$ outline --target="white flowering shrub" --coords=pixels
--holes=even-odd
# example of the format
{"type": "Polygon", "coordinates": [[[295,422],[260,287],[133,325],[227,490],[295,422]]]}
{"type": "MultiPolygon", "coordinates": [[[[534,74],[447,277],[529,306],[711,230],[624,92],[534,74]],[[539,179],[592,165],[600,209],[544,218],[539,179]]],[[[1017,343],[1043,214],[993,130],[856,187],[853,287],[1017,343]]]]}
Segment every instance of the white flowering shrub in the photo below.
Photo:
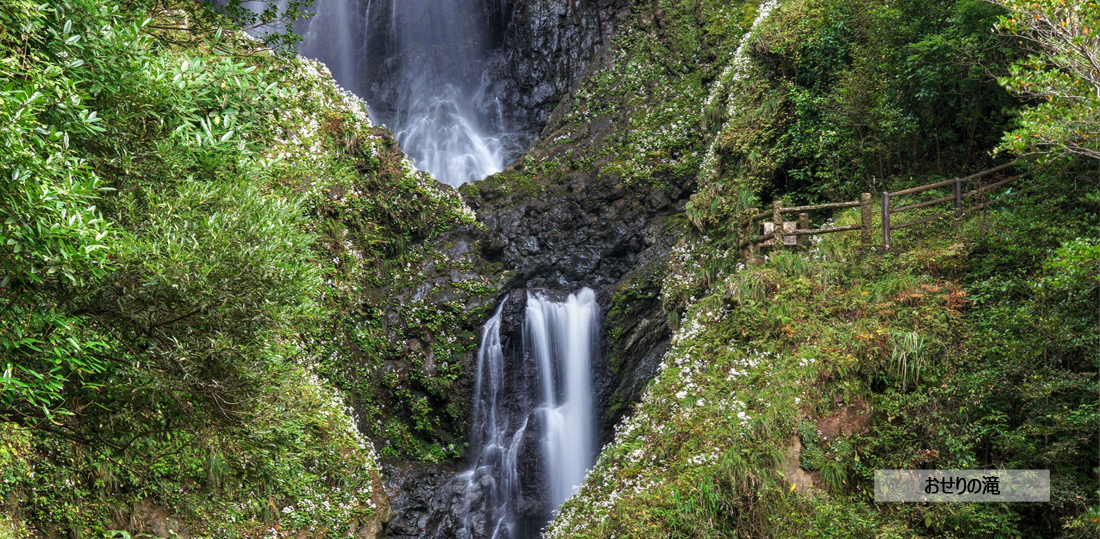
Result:
{"type": "MultiPolygon", "coordinates": [[[[873,398],[872,380],[901,380],[897,371],[884,361],[884,350],[893,345],[891,328],[921,326],[921,334],[945,343],[950,330],[936,323],[937,306],[951,305],[952,285],[900,275],[891,258],[852,263],[856,234],[823,235],[803,252],[788,250],[767,256],[762,266],[730,265],[730,273],[716,276],[714,285],[703,287],[694,276],[716,240],[688,234],[673,251],[664,291],[692,290],[680,300],[684,314],[656,376],[632,411],[622,419],[582,486],[548,526],[544,537],[729,537],[741,534],[754,537],[831,536],[834,529],[907,529],[894,515],[877,513],[862,505],[870,487],[871,465],[867,463],[874,440],[844,435],[826,439],[816,432],[819,423],[845,405],[859,407],[873,398]],[[912,318],[907,302],[922,302],[919,316],[912,318]],[[839,506],[857,508],[851,515],[837,516],[839,506]],[[801,454],[791,436],[801,436],[801,454]],[[792,469],[804,475],[788,475],[792,469]]],[[[857,211],[838,214],[838,224],[858,219],[857,211]]]]}
{"type": "Polygon", "coordinates": [[[386,442],[378,448],[389,456],[441,462],[462,455],[465,402],[455,402],[451,387],[463,373],[462,356],[477,346],[472,332],[481,313],[465,305],[467,299],[479,301],[496,293],[494,285],[472,271],[478,255],[475,249],[454,257],[434,243],[455,227],[479,227],[473,210],[466,205],[457,191],[416,168],[387,130],[373,126],[364,102],[338,86],[322,63],[300,57],[281,60],[275,76],[287,105],[274,112],[267,123],[269,145],[266,153],[276,181],[300,196],[310,218],[307,227],[320,238],[316,250],[323,264],[326,305],[332,308],[334,335],[322,331],[308,337],[309,354],[317,359],[316,372],[354,397],[365,432],[386,442]],[[407,377],[382,371],[384,361],[397,361],[409,370],[407,377]],[[445,286],[434,285],[437,275],[455,275],[445,286]],[[404,342],[422,343],[415,351],[404,350],[404,342]],[[434,301],[437,293],[456,299],[445,302],[434,301]]]}

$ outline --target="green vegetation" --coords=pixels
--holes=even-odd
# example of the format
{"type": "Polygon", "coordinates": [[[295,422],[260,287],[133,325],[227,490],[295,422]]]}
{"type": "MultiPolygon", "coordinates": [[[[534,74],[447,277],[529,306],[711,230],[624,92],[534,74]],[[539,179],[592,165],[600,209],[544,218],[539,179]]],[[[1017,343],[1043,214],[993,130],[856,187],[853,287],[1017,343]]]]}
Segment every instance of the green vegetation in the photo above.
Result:
{"type": "Polygon", "coordinates": [[[700,167],[707,150],[708,133],[699,129],[703,111],[700,104],[706,99],[710,82],[719,77],[737,48],[740,37],[752,26],[758,2],[732,2],[721,0],[662,0],[650,3],[635,2],[631,9],[631,20],[618,31],[595,60],[595,72],[581,81],[578,90],[565,98],[549,122],[553,131],[532,149],[522,167],[489,178],[482,192],[483,198],[490,185],[500,184],[496,192],[520,192],[527,198],[538,195],[558,179],[573,172],[596,172],[613,185],[642,190],[651,186],[663,189],[690,181],[700,167]]]}
{"type": "Polygon", "coordinates": [[[440,272],[470,269],[470,258],[422,245],[451,229],[473,225],[473,215],[453,193],[411,167],[387,132],[371,126],[363,103],[338,89],[318,64],[266,50],[233,29],[232,20],[202,4],[135,0],[115,6],[84,0],[15,1],[0,6],[0,200],[0,431],[0,503],[12,509],[12,534],[92,536],[114,529],[139,531],[160,525],[207,537],[254,537],[277,529],[321,538],[372,527],[389,510],[378,477],[377,457],[360,430],[382,437],[381,418],[395,429],[415,433],[385,452],[444,460],[462,454],[463,406],[449,389],[462,374],[462,356],[475,346],[471,330],[481,312],[458,301],[493,296],[495,288],[473,275],[454,281],[460,300],[399,304],[398,296],[416,289],[428,261],[440,272]],[[383,380],[382,362],[404,357],[394,341],[420,337],[437,367],[420,369],[405,380],[383,380]],[[401,326],[382,320],[396,312],[401,326]]]}
{"type": "Polygon", "coordinates": [[[992,150],[1011,120],[1014,102],[987,72],[1000,70],[1021,53],[989,31],[1003,10],[982,0],[922,2],[849,2],[830,0],[803,0],[786,3],[758,30],[750,47],[753,60],[721,106],[737,112],[723,126],[711,119],[710,126],[721,127],[714,149],[716,159],[711,182],[699,190],[691,206],[695,219],[715,223],[725,222],[744,207],[743,200],[750,193],[767,198],[783,198],[792,204],[852,200],[861,192],[892,189],[917,177],[961,175],[988,167],[992,150]]]}
{"type": "MultiPolygon", "coordinates": [[[[618,429],[583,487],[552,524],[547,537],[1087,537],[1097,534],[1100,514],[1100,416],[1096,388],[1100,380],[1100,277],[1097,164],[1065,146],[1043,146],[1063,158],[1045,163],[1034,177],[996,194],[990,211],[960,222],[943,221],[893,232],[896,248],[885,254],[859,248],[857,232],[815,237],[808,250],[772,252],[761,267],[747,266],[736,246],[736,218],[774,197],[793,203],[854,199],[860,191],[895,190],[986,167],[1006,128],[1044,129],[1058,139],[1059,118],[1030,107],[1017,125],[1018,104],[985,70],[1004,72],[1023,56],[1016,43],[989,32],[1013,17],[994,4],[974,1],[878,3],[811,0],[784,3],[752,36],[743,75],[727,72],[728,100],[706,110],[699,121],[716,132],[714,169],[704,168],[686,216],[695,227],[673,249],[659,295],[676,333],[656,379],[618,429]],[[873,504],[873,469],[926,468],[1050,468],[1053,477],[1051,504],[873,504]]],[[[608,319],[613,324],[653,290],[634,300],[632,282],[617,292],[608,319]]],[[[831,216],[833,225],[858,224],[858,210],[831,216]]],[[[1004,148],[1015,150],[1015,132],[1004,138],[1004,148]]],[[[674,20],[676,7],[663,2],[664,14],[674,20]]],[[[929,191],[912,202],[945,196],[929,191]]],[[[935,214],[934,208],[920,211],[912,218],[935,214]]]]}
{"type": "Polygon", "coordinates": [[[1070,2],[1047,0],[1041,2],[1013,0],[998,1],[1012,13],[1000,18],[999,29],[1017,38],[1020,45],[1027,41],[1030,56],[1013,64],[1009,75],[999,81],[1012,91],[1039,100],[1039,104],[1024,111],[1018,128],[1009,134],[1000,148],[1019,154],[1031,153],[1070,154],[1100,159],[1100,92],[1100,71],[1097,67],[1096,53],[1100,48],[1100,5],[1093,1],[1070,2]]]}
{"type": "MultiPolygon", "coordinates": [[[[676,334],[658,376],[620,427],[584,486],[550,527],[549,537],[1092,537],[1100,517],[1100,405],[1095,391],[1100,380],[1100,236],[1097,152],[1097,3],[843,0],[768,2],[660,0],[631,3],[629,19],[564,106],[553,133],[521,165],[463,191],[475,202],[502,197],[515,204],[550,192],[573,171],[590,171],[626,190],[696,185],[687,213],[667,221],[680,238],[666,266],[636,268],[615,290],[607,320],[612,368],[629,369],[618,348],[630,322],[660,304],[676,334]],[[732,224],[765,201],[823,202],[912,186],[984,168],[1000,159],[994,151],[1041,158],[1020,163],[1037,174],[996,193],[988,213],[896,231],[890,253],[857,248],[855,233],[818,237],[807,250],[772,252],[760,267],[744,264],[732,224]],[[1050,468],[1051,504],[875,504],[871,495],[874,468],[1050,468]]],[[[378,474],[378,452],[388,458],[451,464],[464,455],[468,381],[478,322],[487,316],[506,274],[480,260],[476,220],[457,194],[412,167],[389,132],[372,126],[363,103],[337,87],[320,64],[288,55],[295,34],[271,30],[255,42],[235,27],[292,25],[302,5],[255,14],[233,0],[222,8],[180,0],[7,0],[0,10],[0,537],[125,537],[160,527],[197,537],[332,536],[377,532],[389,510],[378,474]]],[[[858,223],[858,213],[846,212],[825,217],[840,225],[858,223]]],[[[624,413],[626,396],[615,395],[609,417],[624,413]]]]}
{"type": "MultiPolygon", "coordinates": [[[[1100,259],[1093,238],[1098,230],[1096,186],[1073,183],[1096,170],[1092,163],[1080,163],[1061,175],[1042,175],[988,214],[958,226],[949,221],[908,233],[889,254],[860,253],[857,232],[823,236],[807,252],[775,252],[762,267],[738,267],[731,257],[713,284],[699,284],[660,373],[633,414],[624,420],[578,497],[566,504],[549,537],[921,537],[1086,537],[1095,534],[1099,484],[1096,475],[1100,333],[1095,306],[1100,297],[1100,259]],[[933,467],[944,469],[986,467],[1051,469],[1053,478],[1052,504],[873,504],[874,469],[933,467]],[[843,413],[870,412],[867,422],[850,421],[846,435],[825,439],[820,430],[843,413]],[[807,477],[816,487],[808,490],[795,477],[807,477]]],[[[858,223],[858,211],[840,214],[836,224],[858,223]]]]}

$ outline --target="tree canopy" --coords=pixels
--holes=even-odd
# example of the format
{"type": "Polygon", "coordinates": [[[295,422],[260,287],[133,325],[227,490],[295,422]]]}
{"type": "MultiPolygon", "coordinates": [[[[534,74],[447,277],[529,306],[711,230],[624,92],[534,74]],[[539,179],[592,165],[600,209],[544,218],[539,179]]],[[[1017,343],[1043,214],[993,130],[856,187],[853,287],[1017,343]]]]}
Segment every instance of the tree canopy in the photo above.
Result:
{"type": "Polygon", "coordinates": [[[1028,57],[1013,64],[1009,75],[999,80],[1010,91],[1036,100],[1038,104],[1021,112],[1020,127],[1008,133],[1000,148],[1016,153],[1073,154],[1100,159],[1100,35],[1100,5],[1092,1],[1067,2],[1063,0],[996,0],[1012,13],[1001,17],[998,27],[1001,32],[1016,37],[1032,51],[1028,57]]]}

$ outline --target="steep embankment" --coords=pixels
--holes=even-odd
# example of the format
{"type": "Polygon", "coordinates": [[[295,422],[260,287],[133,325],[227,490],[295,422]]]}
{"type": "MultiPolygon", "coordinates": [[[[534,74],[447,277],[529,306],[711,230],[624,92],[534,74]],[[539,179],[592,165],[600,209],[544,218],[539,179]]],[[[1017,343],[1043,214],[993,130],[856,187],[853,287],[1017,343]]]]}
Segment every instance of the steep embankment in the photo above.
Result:
{"type": "Polygon", "coordinates": [[[310,536],[376,536],[391,513],[380,483],[378,454],[439,461],[463,454],[466,395],[461,380],[476,344],[472,330],[492,305],[500,272],[478,258],[473,215],[456,194],[413,168],[387,131],[372,127],[362,103],[337,87],[320,64],[270,53],[230,29],[233,23],[197,4],[132,2],[119,7],[81,2],[7,3],[0,9],[0,115],[3,119],[4,216],[0,332],[4,372],[0,397],[0,495],[15,536],[95,536],[109,530],[217,537],[292,533],[310,536]]]}
{"type": "MultiPolygon", "coordinates": [[[[946,2],[894,5],[831,1],[782,3],[712,86],[695,121],[715,134],[685,215],[694,227],[683,232],[669,259],[666,278],[619,284],[609,320],[610,354],[620,353],[639,307],[660,300],[677,332],[642,400],[622,423],[580,492],[566,504],[547,532],[548,537],[754,537],[1085,536],[1095,531],[1097,384],[1096,247],[1096,222],[1096,163],[1072,158],[1045,167],[1025,184],[1002,195],[987,217],[910,229],[888,254],[859,250],[855,237],[829,236],[802,252],[773,253],[761,267],[746,266],[736,247],[738,219],[768,197],[795,203],[846,199],[861,191],[897,190],[983,166],[1015,104],[993,80],[962,67],[969,58],[1000,66],[1019,53],[987,34],[1000,9],[984,2],[946,2]],[[894,506],[870,504],[873,469],[929,467],[1050,468],[1056,478],[1049,507],[972,505],[894,506]]],[[[657,20],[647,38],[666,43],[680,5],[662,2],[659,9],[637,8],[637,26],[657,20]]],[[[645,48],[622,41],[617,59],[645,74],[645,48]]],[[[841,214],[837,224],[858,223],[858,214],[841,214]]],[[[677,154],[657,151],[651,156],[673,162],[677,154]]],[[[624,77],[608,79],[612,88],[631,83],[624,77]]]]}
{"type": "MultiPolygon", "coordinates": [[[[1095,201],[1085,203],[1072,183],[1096,172],[1085,163],[1066,177],[1044,177],[984,216],[959,226],[948,222],[900,239],[891,254],[859,251],[856,237],[828,236],[804,252],[773,253],[762,266],[735,269],[697,291],[655,379],[631,415],[622,422],[577,496],[568,501],[547,537],[670,537],[919,537],[949,533],[957,538],[999,535],[1086,537],[1096,529],[1088,508],[1095,503],[1096,413],[1096,241],[1062,239],[1067,230],[1097,230],[1095,201]],[[1052,469],[1052,504],[1043,507],[972,504],[892,506],[872,503],[873,470],[930,467],[945,469],[988,467],[1052,469]],[[1026,248],[1008,239],[1028,237],[1026,248]],[[1052,189],[1066,198],[1050,201],[1052,189]]],[[[837,224],[858,223],[858,214],[845,214],[837,224]]]]}
{"type": "Polygon", "coordinates": [[[1095,530],[1097,385],[1095,164],[1057,160],[1000,197],[985,217],[898,232],[891,253],[857,251],[850,236],[830,236],[803,253],[777,253],[759,268],[741,265],[735,219],[773,198],[795,203],[837,200],[982,169],[1018,106],[979,66],[1000,72],[1021,51],[987,32],[1001,10],[978,0],[919,2],[797,0],[781,3],[692,0],[512,3],[516,24],[499,37],[520,51],[553,50],[549,64],[521,54],[497,66],[519,81],[509,95],[515,108],[535,106],[523,125],[547,124],[542,138],[515,167],[455,193],[413,169],[387,131],[372,127],[361,102],[340,91],[317,63],[269,54],[230,30],[230,22],[194,3],[136,0],[114,7],[75,1],[0,4],[0,171],[7,179],[0,188],[0,352],[0,496],[5,510],[0,535],[110,537],[120,530],[213,537],[376,536],[390,517],[374,447],[390,462],[416,461],[411,479],[397,469],[389,484],[403,513],[386,531],[416,536],[423,518],[452,509],[438,491],[464,453],[475,331],[501,293],[512,288],[595,286],[604,307],[609,381],[598,389],[607,429],[631,409],[580,492],[551,526],[549,536],[716,537],[749,536],[1085,536],[1095,530]],[[922,467],[1050,468],[1055,478],[1050,506],[951,505],[888,507],[868,503],[871,469],[922,467]],[[604,43],[591,65],[576,51],[604,43]]]}

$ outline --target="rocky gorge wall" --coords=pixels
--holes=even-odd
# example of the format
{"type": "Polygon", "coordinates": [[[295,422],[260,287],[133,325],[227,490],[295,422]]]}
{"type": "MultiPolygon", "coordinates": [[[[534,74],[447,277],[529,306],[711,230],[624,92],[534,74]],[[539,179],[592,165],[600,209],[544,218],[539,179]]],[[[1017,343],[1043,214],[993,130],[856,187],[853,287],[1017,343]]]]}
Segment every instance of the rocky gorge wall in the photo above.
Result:
{"type": "MultiPolygon", "coordinates": [[[[589,105],[574,94],[609,70],[621,67],[607,32],[633,21],[635,14],[621,2],[577,2],[577,16],[570,16],[569,3],[518,2],[504,39],[512,39],[511,61],[518,79],[543,80],[541,85],[524,84],[508,87],[530,113],[528,126],[544,122],[542,136],[517,162],[498,175],[462,187],[459,191],[483,227],[473,232],[485,266],[505,270],[498,290],[512,290],[502,325],[502,340],[518,344],[525,288],[575,289],[586,285],[595,289],[606,321],[603,331],[604,353],[595,384],[601,419],[600,445],[610,439],[610,428],[638,397],[668,347],[671,329],[659,295],[669,255],[685,223],[680,216],[694,188],[695,172],[688,168],[662,174],[659,182],[631,184],[613,165],[620,157],[622,137],[636,117],[657,106],[656,102],[641,103],[590,120],[575,114],[589,105]],[[534,53],[540,48],[565,49],[591,17],[599,17],[602,46],[586,62],[574,48],[568,55],[534,53]],[[551,112],[539,106],[559,102],[551,112]]],[[[387,489],[396,514],[387,531],[390,537],[448,537],[454,530],[458,500],[467,492],[455,492],[454,471],[446,466],[393,463],[387,467],[387,489]]],[[[537,465],[538,455],[531,451],[522,458],[523,498],[516,505],[533,522],[544,522],[547,510],[541,489],[544,473],[537,465]]],[[[529,440],[524,447],[537,448],[537,440],[529,440]]]]}
{"type": "MultiPolygon", "coordinates": [[[[506,87],[532,114],[529,126],[544,120],[540,138],[515,162],[498,175],[460,187],[459,193],[482,225],[471,231],[484,267],[497,269],[498,291],[534,288],[571,289],[587,286],[597,289],[605,319],[603,338],[607,373],[598,385],[602,444],[610,439],[611,426],[637,401],[669,346],[677,308],[665,284],[672,255],[688,225],[683,213],[694,191],[712,135],[703,129],[704,106],[715,80],[720,79],[740,36],[755,18],[755,4],[701,3],[694,8],[613,2],[578,2],[575,17],[570,14],[571,3],[518,2],[509,14],[509,26],[501,38],[509,49],[513,81],[544,76],[544,89],[531,94],[538,85],[525,84],[506,87]],[[580,38],[588,16],[599,19],[601,33],[590,58],[534,53],[538,47],[564,47],[580,38]],[[723,21],[724,26],[703,28],[702,20],[723,21]],[[538,103],[554,104],[551,110],[539,109],[538,103]]],[[[449,481],[447,468],[395,465],[388,468],[396,515],[392,535],[421,537],[446,510],[450,494],[439,494],[449,481]]]]}

